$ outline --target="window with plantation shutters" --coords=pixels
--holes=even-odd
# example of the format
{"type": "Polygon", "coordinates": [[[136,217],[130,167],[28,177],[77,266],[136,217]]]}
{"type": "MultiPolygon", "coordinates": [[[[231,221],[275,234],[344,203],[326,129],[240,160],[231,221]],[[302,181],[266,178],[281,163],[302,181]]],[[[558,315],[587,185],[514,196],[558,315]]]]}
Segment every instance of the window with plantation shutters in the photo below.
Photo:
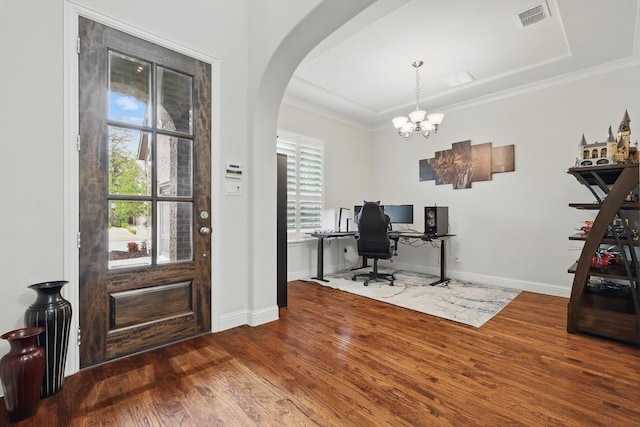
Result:
{"type": "Polygon", "coordinates": [[[301,239],[305,234],[322,228],[323,192],[324,152],[324,141],[280,131],[277,142],[277,152],[287,155],[287,229],[290,240],[301,239]]]}

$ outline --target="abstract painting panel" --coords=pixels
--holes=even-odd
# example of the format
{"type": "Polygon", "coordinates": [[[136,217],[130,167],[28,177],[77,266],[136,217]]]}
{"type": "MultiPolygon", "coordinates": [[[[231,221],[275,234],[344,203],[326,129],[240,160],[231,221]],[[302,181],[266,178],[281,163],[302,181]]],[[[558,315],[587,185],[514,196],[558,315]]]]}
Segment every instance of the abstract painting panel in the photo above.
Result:
{"type": "Polygon", "coordinates": [[[515,170],[514,159],[514,145],[507,145],[509,146],[497,147],[493,148],[492,153],[492,172],[495,173],[507,172],[511,172],[515,170]]]}

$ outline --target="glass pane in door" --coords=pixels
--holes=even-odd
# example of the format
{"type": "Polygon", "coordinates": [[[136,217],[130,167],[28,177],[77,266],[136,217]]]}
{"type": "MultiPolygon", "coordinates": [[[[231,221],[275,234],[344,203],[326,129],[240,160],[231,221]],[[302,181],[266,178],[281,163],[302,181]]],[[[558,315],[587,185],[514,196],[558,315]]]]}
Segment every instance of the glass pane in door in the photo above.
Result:
{"type": "Polygon", "coordinates": [[[157,126],[159,129],[179,132],[188,134],[192,134],[192,112],[193,108],[192,103],[192,77],[185,74],[180,73],[158,66],[157,69],[157,99],[158,107],[157,126]]]}
{"type": "Polygon", "coordinates": [[[193,181],[193,141],[188,139],[179,138],[171,136],[159,134],[157,138],[157,196],[188,197],[192,197],[193,181]]]}
{"type": "Polygon", "coordinates": [[[151,194],[151,134],[133,129],[127,129],[111,126],[109,130],[109,195],[124,195],[147,196],[151,194]]]}
{"type": "Polygon", "coordinates": [[[148,125],[151,114],[151,64],[116,52],[109,51],[109,78],[108,89],[109,93],[108,120],[138,125],[148,125]]]}
{"type": "Polygon", "coordinates": [[[163,201],[157,203],[157,231],[158,235],[157,239],[158,243],[157,250],[157,263],[161,264],[173,262],[188,261],[193,260],[193,206],[192,202],[163,201]]]}
{"type": "Polygon", "coordinates": [[[108,267],[112,268],[147,265],[151,264],[150,240],[151,232],[150,222],[151,202],[138,201],[110,200],[108,208],[109,216],[108,229],[109,243],[109,258],[108,267]]]}

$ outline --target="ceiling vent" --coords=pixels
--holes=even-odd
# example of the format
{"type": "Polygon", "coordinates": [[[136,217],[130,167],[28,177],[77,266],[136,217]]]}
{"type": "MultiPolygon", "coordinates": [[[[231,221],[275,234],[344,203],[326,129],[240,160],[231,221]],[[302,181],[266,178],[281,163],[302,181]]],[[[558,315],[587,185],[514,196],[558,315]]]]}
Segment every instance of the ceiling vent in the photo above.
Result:
{"type": "Polygon", "coordinates": [[[466,71],[464,71],[453,75],[442,78],[441,81],[447,85],[452,88],[465,84],[473,82],[475,79],[471,74],[466,71]]]}
{"type": "Polygon", "coordinates": [[[514,18],[519,29],[521,29],[537,23],[549,18],[551,16],[549,10],[547,3],[543,2],[541,4],[534,6],[514,15],[514,18]]]}

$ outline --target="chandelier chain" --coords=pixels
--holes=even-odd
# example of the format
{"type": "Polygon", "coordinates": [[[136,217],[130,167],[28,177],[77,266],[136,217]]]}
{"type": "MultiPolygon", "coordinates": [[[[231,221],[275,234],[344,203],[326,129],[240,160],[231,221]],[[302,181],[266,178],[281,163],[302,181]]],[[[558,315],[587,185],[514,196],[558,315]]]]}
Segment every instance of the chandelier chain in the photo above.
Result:
{"type": "Polygon", "coordinates": [[[420,66],[416,67],[416,110],[419,110],[419,102],[420,86],[420,82],[419,67],[420,66]]]}

